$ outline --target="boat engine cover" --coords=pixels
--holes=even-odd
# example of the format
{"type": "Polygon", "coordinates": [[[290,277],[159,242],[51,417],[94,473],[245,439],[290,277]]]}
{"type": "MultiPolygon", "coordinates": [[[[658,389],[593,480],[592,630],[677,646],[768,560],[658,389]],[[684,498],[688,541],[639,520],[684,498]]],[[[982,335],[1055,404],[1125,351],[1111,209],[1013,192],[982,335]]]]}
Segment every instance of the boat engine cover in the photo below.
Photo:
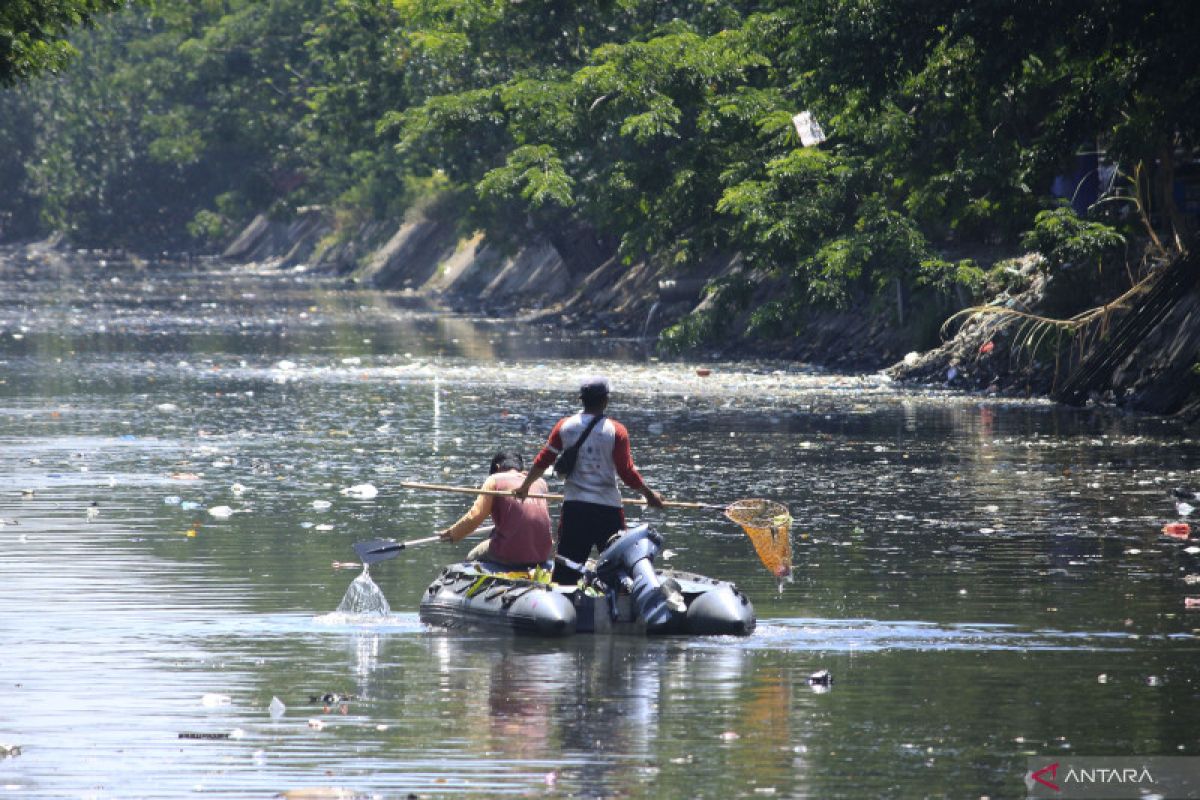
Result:
{"type": "Polygon", "coordinates": [[[634,605],[645,624],[648,633],[668,633],[681,629],[684,617],[673,609],[653,567],[653,559],[660,551],[663,539],[647,525],[640,525],[614,537],[602,553],[596,568],[597,575],[611,588],[627,583],[621,578],[626,578],[634,605]]]}

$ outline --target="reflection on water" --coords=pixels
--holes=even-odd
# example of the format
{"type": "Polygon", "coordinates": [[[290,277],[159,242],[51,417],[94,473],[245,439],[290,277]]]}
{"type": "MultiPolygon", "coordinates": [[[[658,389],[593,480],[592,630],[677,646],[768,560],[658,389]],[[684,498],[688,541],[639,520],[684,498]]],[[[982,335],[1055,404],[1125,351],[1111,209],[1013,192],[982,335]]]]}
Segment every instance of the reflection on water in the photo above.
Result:
{"type": "Polygon", "coordinates": [[[1197,615],[1184,600],[1200,594],[1200,544],[1160,536],[1162,525],[1179,519],[1168,490],[1200,483],[1195,435],[1168,422],[898,389],[879,376],[836,376],[792,366],[713,364],[703,377],[690,364],[646,362],[637,343],[562,337],[540,328],[440,316],[395,298],[285,276],[168,274],[147,270],[76,278],[0,273],[0,666],[9,701],[0,712],[0,742],[22,745],[22,755],[0,761],[0,787],[20,797],[270,796],[284,790],[335,786],[366,795],[715,797],[1018,796],[1025,753],[1197,755],[1197,615]],[[415,548],[353,580],[329,565],[351,558],[354,540],[422,537],[456,519],[470,498],[403,491],[400,480],[478,485],[496,448],[533,454],[556,419],[571,408],[574,380],[581,371],[608,371],[617,386],[612,413],[630,429],[635,456],[648,481],[671,497],[719,503],[755,496],[786,503],[793,516],[795,581],[780,595],[746,537],[716,511],[641,512],[665,535],[674,566],[736,581],[754,600],[761,624],[749,639],[655,640],[583,637],[553,642],[426,630],[416,619],[417,600],[443,563],[462,557],[470,543],[415,548]],[[806,678],[821,668],[834,673],[833,689],[817,693],[806,678]],[[380,489],[370,500],[340,491],[367,482],[380,489]],[[229,734],[223,739],[179,739],[179,733],[229,734]],[[228,696],[228,704],[204,705],[204,695],[228,696]]]}

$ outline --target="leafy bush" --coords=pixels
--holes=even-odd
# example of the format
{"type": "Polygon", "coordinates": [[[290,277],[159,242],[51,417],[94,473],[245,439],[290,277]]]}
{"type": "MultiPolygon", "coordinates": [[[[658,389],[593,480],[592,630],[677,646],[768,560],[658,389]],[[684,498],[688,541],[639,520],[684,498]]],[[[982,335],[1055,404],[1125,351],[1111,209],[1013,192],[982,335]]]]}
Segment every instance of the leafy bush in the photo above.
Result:
{"type": "Polygon", "coordinates": [[[1025,247],[1040,253],[1045,257],[1047,266],[1051,268],[1072,264],[1098,263],[1106,253],[1124,244],[1125,238],[1114,228],[1105,224],[1081,219],[1070,207],[1065,206],[1040,212],[1034,218],[1034,228],[1022,236],[1022,243],[1025,247]]]}

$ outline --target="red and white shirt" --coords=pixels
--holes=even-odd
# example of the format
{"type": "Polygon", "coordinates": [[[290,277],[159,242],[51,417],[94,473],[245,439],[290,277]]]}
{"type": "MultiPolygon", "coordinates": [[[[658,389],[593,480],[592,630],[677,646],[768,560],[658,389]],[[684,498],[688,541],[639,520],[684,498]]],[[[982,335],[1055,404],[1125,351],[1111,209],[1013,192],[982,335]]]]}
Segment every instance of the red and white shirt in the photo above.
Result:
{"type": "MultiPolygon", "coordinates": [[[[565,483],[564,494],[565,501],[578,501],[618,507],[622,507],[622,498],[617,482],[618,478],[632,489],[641,492],[646,487],[633,462],[628,433],[622,424],[606,416],[589,434],[579,453],[574,470],[565,483]]],[[[581,412],[560,420],[551,432],[548,442],[535,459],[534,465],[547,470],[562,452],[576,442],[593,418],[592,414],[581,412]]]]}

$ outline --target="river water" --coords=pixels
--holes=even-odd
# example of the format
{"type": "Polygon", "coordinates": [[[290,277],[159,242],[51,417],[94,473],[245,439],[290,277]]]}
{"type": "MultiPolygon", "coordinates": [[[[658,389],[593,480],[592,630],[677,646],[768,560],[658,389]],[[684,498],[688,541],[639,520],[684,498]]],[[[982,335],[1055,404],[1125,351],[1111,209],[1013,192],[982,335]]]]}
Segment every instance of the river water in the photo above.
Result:
{"type": "Polygon", "coordinates": [[[1022,797],[1026,755],[1200,755],[1200,612],[1186,607],[1200,592],[1200,544],[1162,536],[1163,524],[1182,521],[1168,490],[1200,486],[1200,445],[1192,432],[1158,419],[895,387],[879,376],[838,376],[787,365],[690,364],[647,361],[639,343],[431,313],[413,299],[349,289],[301,275],[100,266],[72,274],[45,263],[7,263],[0,278],[0,522],[0,742],[22,748],[0,762],[0,797],[342,796],[755,797],[1022,797]],[[401,480],[477,485],[498,447],[534,453],[557,418],[571,410],[573,383],[582,372],[607,372],[616,384],[611,413],[627,425],[645,478],[670,498],[720,502],[755,496],[787,503],[794,517],[796,578],[781,593],[738,528],[713,511],[647,512],[674,552],[672,565],[735,581],[755,601],[760,627],[747,639],[578,638],[554,642],[429,630],[416,619],[418,597],[441,565],[465,554],[471,543],[418,546],[371,570],[392,613],[357,617],[334,613],[359,570],[334,568],[360,539],[424,537],[466,509],[465,497],[402,490],[401,480]],[[808,685],[815,670],[833,673],[832,689],[808,685]],[[379,490],[370,500],[340,490],[368,483],[379,490]]]}

